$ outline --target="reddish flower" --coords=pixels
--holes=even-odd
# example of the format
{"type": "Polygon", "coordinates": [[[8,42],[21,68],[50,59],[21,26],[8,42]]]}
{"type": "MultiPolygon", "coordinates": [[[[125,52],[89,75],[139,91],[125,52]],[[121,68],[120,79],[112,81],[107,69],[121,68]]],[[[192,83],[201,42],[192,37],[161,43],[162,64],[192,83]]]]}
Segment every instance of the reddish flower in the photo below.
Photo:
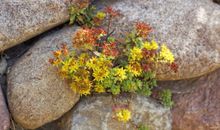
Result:
{"type": "Polygon", "coordinates": [[[148,50],[144,48],[142,50],[142,54],[145,59],[148,58],[155,56],[156,52],[155,50],[148,50]]]}
{"type": "Polygon", "coordinates": [[[82,28],[84,29],[79,29],[75,34],[73,38],[73,46],[77,48],[86,49],[91,49],[92,47],[97,45],[97,41],[100,37],[101,35],[105,35],[106,33],[103,29],[99,28],[91,28],[93,29],[87,28],[82,28]]]}
{"type": "Polygon", "coordinates": [[[144,72],[148,72],[150,70],[150,66],[148,64],[144,63],[140,65],[142,65],[142,68],[144,72]]]}
{"type": "Polygon", "coordinates": [[[54,64],[55,60],[51,58],[50,57],[49,62],[50,64],[54,64]]]}
{"type": "Polygon", "coordinates": [[[115,57],[119,54],[118,50],[116,46],[116,43],[111,43],[109,44],[105,43],[102,48],[103,48],[103,53],[108,56],[112,56],[115,57]]]}
{"type": "Polygon", "coordinates": [[[97,41],[101,36],[102,36],[107,34],[105,30],[101,28],[94,28],[92,29],[94,37],[97,41]]]}
{"type": "Polygon", "coordinates": [[[66,55],[64,56],[68,55],[68,49],[66,43],[62,43],[64,44],[61,44],[61,50],[63,54],[64,55],[66,55]]]}
{"type": "Polygon", "coordinates": [[[145,37],[148,36],[149,33],[152,32],[152,28],[147,24],[143,22],[137,22],[135,26],[136,26],[137,35],[141,37],[145,37]]]}
{"type": "Polygon", "coordinates": [[[111,17],[115,17],[120,15],[119,11],[115,10],[111,7],[109,7],[109,6],[105,8],[104,12],[106,13],[111,17]]]}
{"type": "Polygon", "coordinates": [[[171,71],[172,69],[176,74],[178,71],[179,66],[175,63],[174,63],[170,64],[171,71]]]}

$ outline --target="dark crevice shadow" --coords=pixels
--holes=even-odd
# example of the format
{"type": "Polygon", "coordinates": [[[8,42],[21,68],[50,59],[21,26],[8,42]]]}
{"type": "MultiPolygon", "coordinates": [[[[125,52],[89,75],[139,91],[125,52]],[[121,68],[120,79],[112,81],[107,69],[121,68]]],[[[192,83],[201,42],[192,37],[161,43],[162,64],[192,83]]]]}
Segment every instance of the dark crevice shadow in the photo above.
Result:
{"type": "Polygon", "coordinates": [[[212,1],[220,5],[220,0],[214,0],[212,1]]]}

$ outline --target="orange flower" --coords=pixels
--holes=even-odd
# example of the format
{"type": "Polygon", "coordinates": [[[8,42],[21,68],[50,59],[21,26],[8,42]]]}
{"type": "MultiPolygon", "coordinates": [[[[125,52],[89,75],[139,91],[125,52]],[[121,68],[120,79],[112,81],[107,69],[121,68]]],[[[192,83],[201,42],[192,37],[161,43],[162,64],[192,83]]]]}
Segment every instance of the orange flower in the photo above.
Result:
{"type": "Polygon", "coordinates": [[[84,29],[79,29],[76,33],[73,39],[73,46],[77,48],[84,49],[88,49],[92,50],[94,46],[97,46],[97,42],[98,40],[101,36],[102,35],[106,34],[106,33],[103,29],[97,28],[90,29],[88,28],[82,28],[84,29]]]}
{"type": "Polygon", "coordinates": [[[64,43],[62,44],[61,45],[61,50],[62,52],[65,56],[68,55],[68,49],[66,44],[64,43]]]}
{"type": "Polygon", "coordinates": [[[154,50],[148,50],[144,48],[142,50],[142,54],[144,58],[144,59],[148,59],[155,56],[157,52],[154,50]]]}
{"type": "Polygon", "coordinates": [[[58,51],[54,51],[53,54],[55,58],[56,58],[60,57],[62,53],[61,50],[56,50],[58,51]]]}
{"type": "Polygon", "coordinates": [[[108,56],[112,56],[115,57],[119,54],[119,52],[116,46],[116,43],[112,43],[108,44],[107,43],[103,45],[103,53],[108,56]]]}
{"type": "Polygon", "coordinates": [[[79,29],[74,36],[73,41],[73,46],[77,48],[92,49],[93,45],[97,42],[96,41],[93,36],[93,33],[91,29],[86,28],[84,29],[79,29]]]}
{"type": "Polygon", "coordinates": [[[136,26],[137,35],[141,37],[146,37],[152,30],[152,28],[147,24],[143,22],[137,22],[135,26],[136,26]]]}

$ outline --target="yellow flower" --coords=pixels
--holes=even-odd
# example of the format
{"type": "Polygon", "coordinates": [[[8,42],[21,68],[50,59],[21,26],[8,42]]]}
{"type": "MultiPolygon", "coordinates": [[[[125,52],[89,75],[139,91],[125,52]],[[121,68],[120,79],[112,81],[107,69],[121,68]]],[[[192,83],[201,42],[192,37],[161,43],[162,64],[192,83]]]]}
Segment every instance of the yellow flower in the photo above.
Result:
{"type": "Polygon", "coordinates": [[[156,41],[152,40],[150,44],[150,42],[145,42],[144,44],[144,48],[148,50],[157,50],[158,49],[158,45],[156,41]]]}
{"type": "Polygon", "coordinates": [[[100,93],[104,93],[105,92],[105,88],[101,85],[100,84],[96,84],[95,86],[95,90],[94,88],[95,92],[100,93]]]}
{"type": "Polygon", "coordinates": [[[86,95],[90,94],[91,89],[92,85],[90,80],[88,79],[84,79],[78,78],[70,84],[71,89],[75,92],[80,94],[81,95],[86,95]]]}
{"type": "Polygon", "coordinates": [[[89,55],[85,53],[83,53],[79,56],[78,61],[78,62],[80,66],[84,66],[86,62],[89,58],[89,55]]]}
{"type": "Polygon", "coordinates": [[[115,68],[115,76],[117,76],[118,80],[121,81],[127,78],[126,74],[126,70],[122,68],[115,68]]]}
{"type": "Polygon", "coordinates": [[[97,18],[101,20],[103,20],[106,16],[107,15],[103,12],[99,11],[96,15],[97,18]]]}
{"type": "Polygon", "coordinates": [[[73,59],[70,64],[69,67],[69,71],[70,73],[74,72],[80,67],[76,60],[73,59]]]}
{"type": "Polygon", "coordinates": [[[64,64],[63,66],[62,64],[61,71],[64,72],[68,72],[69,68],[69,64],[64,64]]]}
{"type": "Polygon", "coordinates": [[[138,63],[131,63],[133,64],[128,64],[130,65],[126,66],[127,71],[131,73],[135,76],[140,76],[142,72],[141,65],[138,63]]]}
{"type": "Polygon", "coordinates": [[[173,63],[174,61],[174,56],[167,46],[163,44],[161,47],[161,50],[159,54],[159,59],[161,59],[165,61],[163,62],[173,63]]]}
{"type": "Polygon", "coordinates": [[[102,69],[106,69],[110,67],[108,66],[111,66],[111,60],[107,59],[107,57],[103,56],[102,56],[98,58],[95,57],[91,58],[87,63],[86,61],[86,66],[90,69],[94,70],[93,71],[102,69]]]}
{"type": "Polygon", "coordinates": [[[131,118],[131,112],[127,109],[121,109],[116,112],[116,116],[119,121],[126,122],[130,120],[131,118]]]}
{"type": "Polygon", "coordinates": [[[133,61],[139,61],[143,58],[142,54],[142,50],[140,48],[134,47],[134,48],[130,50],[130,60],[133,61]]]}
{"type": "Polygon", "coordinates": [[[86,66],[90,69],[95,69],[97,65],[97,58],[94,57],[92,58],[87,62],[86,61],[86,66]]]}
{"type": "Polygon", "coordinates": [[[104,79],[104,78],[108,77],[109,73],[110,73],[109,70],[105,69],[96,69],[95,71],[94,69],[93,76],[95,79],[93,80],[99,81],[103,81],[104,79]]]}

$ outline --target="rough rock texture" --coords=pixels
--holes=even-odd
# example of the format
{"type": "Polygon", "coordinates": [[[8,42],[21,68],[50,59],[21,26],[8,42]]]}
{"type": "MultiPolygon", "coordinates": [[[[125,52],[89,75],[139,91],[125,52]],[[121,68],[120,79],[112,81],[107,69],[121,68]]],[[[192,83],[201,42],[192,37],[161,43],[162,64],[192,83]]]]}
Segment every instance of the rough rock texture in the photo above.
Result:
{"type": "Polygon", "coordinates": [[[154,35],[155,39],[161,43],[167,43],[168,47],[172,50],[176,58],[179,65],[179,69],[178,73],[173,73],[167,72],[167,69],[160,71],[158,75],[158,79],[163,80],[169,80],[186,79],[200,76],[215,70],[220,67],[220,6],[212,1],[210,0],[153,0],[132,0],[102,0],[95,3],[101,10],[105,5],[110,6],[120,11],[123,16],[120,17],[119,20],[114,23],[113,27],[116,26],[118,32],[131,30],[133,23],[139,21],[143,21],[149,23],[153,27],[154,31],[154,35]]]}
{"type": "Polygon", "coordinates": [[[8,48],[18,44],[39,34],[46,31],[47,30],[54,27],[67,21],[69,15],[67,10],[70,3],[74,4],[76,0],[0,0],[0,52],[8,48]]]}
{"type": "Polygon", "coordinates": [[[5,58],[4,57],[0,57],[0,76],[4,74],[6,72],[7,68],[7,62],[5,58]]]}
{"type": "Polygon", "coordinates": [[[0,86],[0,130],[8,130],[10,126],[10,120],[8,111],[5,101],[4,96],[2,92],[1,85],[0,86]]]}
{"type": "Polygon", "coordinates": [[[175,105],[172,111],[173,121],[173,130],[220,130],[220,102],[219,98],[220,94],[220,69],[218,69],[218,70],[200,78],[187,81],[178,81],[179,83],[174,82],[162,83],[165,86],[169,85],[173,88],[178,88],[180,83],[182,84],[182,88],[186,87],[188,89],[182,89],[177,92],[179,93],[174,94],[173,98],[175,102],[175,105]]]}
{"type": "Polygon", "coordinates": [[[52,55],[52,50],[55,50],[57,46],[63,43],[68,43],[66,44],[71,45],[71,37],[75,31],[76,27],[64,27],[64,28],[54,31],[45,36],[37,42],[34,47],[29,50],[25,55],[18,60],[16,64],[12,67],[8,76],[8,92],[7,94],[9,106],[10,111],[15,121],[21,125],[25,128],[34,129],[54,120],[59,118],[66,112],[71,109],[74,105],[79,99],[79,95],[70,90],[66,82],[61,79],[57,74],[55,69],[49,64],[48,60],[52,55]]]}
{"type": "MultiPolygon", "coordinates": [[[[91,97],[93,98],[90,97],[82,101],[72,110],[63,116],[58,124],[59,124],[61,130],[136,130],[130,121],[129,123],[124,123],[120,122],[114,118],[113,119],[114,113],[111,108],[115,105],[114,104],[111,96],[108,96],[104,95],[106,96],[91,97]]],[[[127,98],[130,103],[129,107],[132,112],[132,122],[135,124],[141,124],[141,123],[148,126],[153,130],[171,130],[171,117],[170,110],[162,107],[162,106],[158,104],[154,100],[144,97],[138,96],[132,95],[134,96],[124,97],[124,96],[116,99],[117,104],[127,104],[127,98]]]]}

